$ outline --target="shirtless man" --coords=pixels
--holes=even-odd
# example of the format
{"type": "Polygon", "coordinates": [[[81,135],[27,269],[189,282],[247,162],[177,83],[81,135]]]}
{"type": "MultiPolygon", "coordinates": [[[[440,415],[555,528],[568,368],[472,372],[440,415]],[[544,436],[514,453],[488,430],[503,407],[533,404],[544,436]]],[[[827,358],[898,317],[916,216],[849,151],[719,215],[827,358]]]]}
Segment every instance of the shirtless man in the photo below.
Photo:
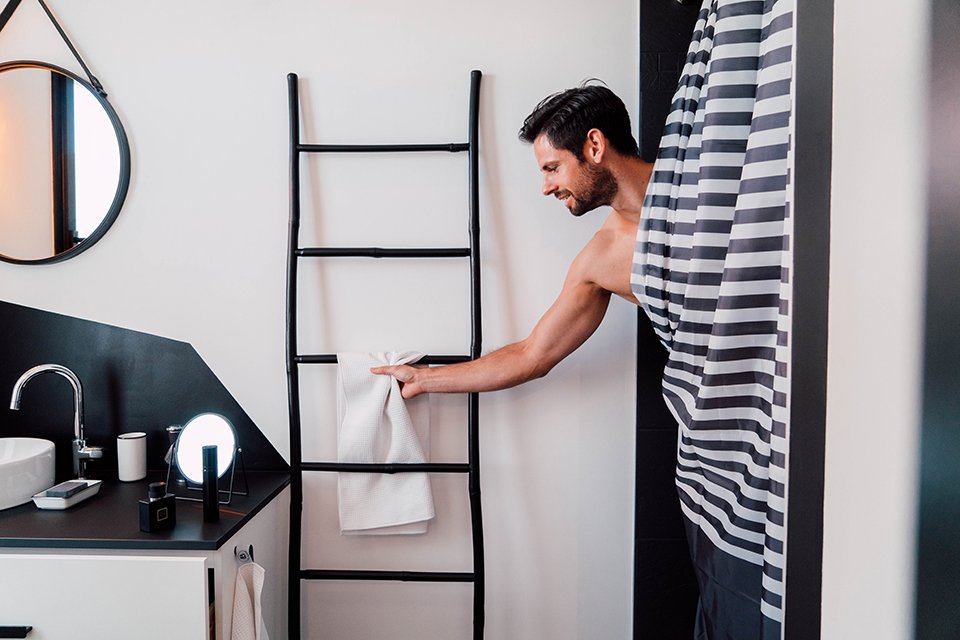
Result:
{"type": "Polygon", "coordinates": [[[641,209],[653,165],[640,159],[624,103],[608,88],[594,85],[567,90],[544,99],[524,122],[519,134],[522,141],[532,143],[535,156],[543,176],[542,193],[560,199],[574,217],[608,204],[613,209],[601,227],[573,261],[560,294],[526,339],[513,343],[473,361],[435,368],[416,368],[405,365],[371,368],[372,373],[391,375],[402,383],[402,397],[411,398],[423,393],[483,392],[509,388],[546,375],[553,367],[587,340],[601,323],[613,293],[636,305],[637,300],[631,290],[630,274],[641,209]]]}

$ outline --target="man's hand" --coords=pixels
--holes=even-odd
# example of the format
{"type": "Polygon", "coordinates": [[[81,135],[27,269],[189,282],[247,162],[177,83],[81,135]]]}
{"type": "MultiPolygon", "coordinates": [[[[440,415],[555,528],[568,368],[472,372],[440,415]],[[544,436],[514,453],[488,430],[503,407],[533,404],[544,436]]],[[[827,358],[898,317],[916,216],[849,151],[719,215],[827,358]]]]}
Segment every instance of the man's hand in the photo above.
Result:
{"type": "Polygon", "coordinates": [[[400,382],[401,394],[403,398],[410,399],[425,392],[418,378],[418,374],[422,373],[425,369],[418,369],[408,365],[391,365],[371,368],[369,372],[380,375],[388,375],[392,376],[400,382]]]}

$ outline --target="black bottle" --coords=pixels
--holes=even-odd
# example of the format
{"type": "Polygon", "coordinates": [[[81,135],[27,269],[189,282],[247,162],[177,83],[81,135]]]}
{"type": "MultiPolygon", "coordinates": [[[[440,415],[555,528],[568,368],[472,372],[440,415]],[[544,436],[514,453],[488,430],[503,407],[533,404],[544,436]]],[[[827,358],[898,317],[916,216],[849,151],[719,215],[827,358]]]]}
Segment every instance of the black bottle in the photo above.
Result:
{"type": "Polygon", "coordinates": [[[149,484],[148,491],[148,500],[139,500],[139,510],[140,530],[149,533],[168,530],[174,527],[176,523],[176,499],[174,495],[166,492],[166,482],[154,482],[149,484]]]}

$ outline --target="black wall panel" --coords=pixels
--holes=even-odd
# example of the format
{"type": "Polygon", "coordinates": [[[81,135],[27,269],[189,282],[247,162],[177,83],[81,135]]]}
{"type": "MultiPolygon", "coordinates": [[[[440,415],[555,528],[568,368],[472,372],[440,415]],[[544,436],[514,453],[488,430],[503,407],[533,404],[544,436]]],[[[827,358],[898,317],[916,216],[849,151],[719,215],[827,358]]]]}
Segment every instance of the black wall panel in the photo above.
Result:
{"type": "Polygon", "coordinates": [[[665,120],[669,112],[672,98],[677,88],[700,6],[699,1],[684,5],[674,0],[640,0],[640,99],[639,144],[643,159],[650,162],[655,160],[661,137],[665,120]]]}
{"type": "Polygon", "coordinates": [[[0,301],[0,437],[15,436],[41,437],[55,442],[57,449],[57,479],[66,479],[72,475],[71,443],[73,438],[73,391],[68,381],[58,374],[44,373],[30,380],[24,388],[20,411],[9,410],[12,388],[22,372],[37,364],[54,363],[69,367],[82,380],[85,410],[85,435],[90,445],[105,447],[105,457],[90,464],[90,476],[98,478],[115,477],[116,463],[115,437],[120,433],[142,430],[148,434],[148,469],[166,469],[163,458],[167,448],[166,425],[181,424],[200,412],[222,413],[235,427],[248,471],[288,469],[284,460],[191,346],[186,343],[0,301]]]}

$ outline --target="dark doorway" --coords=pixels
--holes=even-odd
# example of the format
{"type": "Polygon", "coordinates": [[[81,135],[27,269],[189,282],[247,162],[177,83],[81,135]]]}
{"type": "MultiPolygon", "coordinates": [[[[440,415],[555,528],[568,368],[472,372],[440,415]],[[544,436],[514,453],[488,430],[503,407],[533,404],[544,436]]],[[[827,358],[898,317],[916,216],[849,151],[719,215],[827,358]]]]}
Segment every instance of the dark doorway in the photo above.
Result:
{"type": "MultiPolygon", "coordinates": [[[[642,310],[638,314],[635,551],[634,602],[634,638],[642,640],[692,640],[698,591],[687,545],[674,478],[678,443],[678,428],[663,399],[661,381],[667,354],[642,310]]],[[[638,139],[642,158],[650,162],[655,161],[664,125],[681,73],[699,10],[699,1],[686,6],[676,0],[640,0],[640,81],[638,139]]]]}

